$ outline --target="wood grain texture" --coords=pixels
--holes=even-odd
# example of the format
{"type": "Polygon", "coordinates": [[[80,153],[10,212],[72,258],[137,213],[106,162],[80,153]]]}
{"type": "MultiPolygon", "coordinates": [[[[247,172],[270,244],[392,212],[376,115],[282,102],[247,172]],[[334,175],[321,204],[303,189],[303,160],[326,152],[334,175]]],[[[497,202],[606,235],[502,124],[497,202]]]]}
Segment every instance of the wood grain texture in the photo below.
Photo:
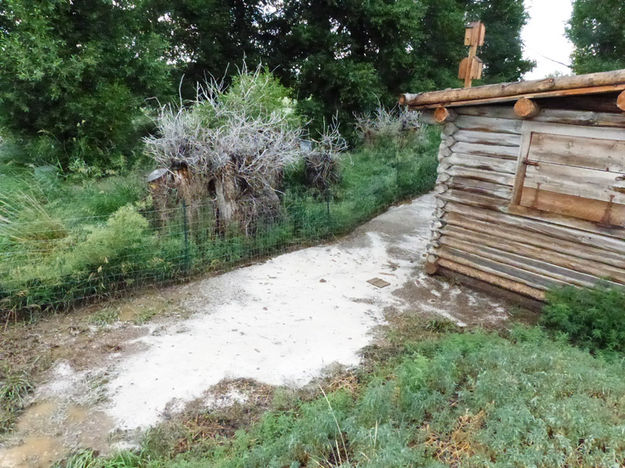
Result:
{"type": "Polygon", "coordinates": [[[408,105],[412,107],[444,105],[451,103],[466,103],[470,101],[484,101],[501,99],[508,100],[514,100],[520,96],[531,97],[531,95],[551,95],[584,94],[601,91],[605,93],[608,88],[618,89],[624,87],[625,81],[625,70],[617,70],[615,71],[605,72],[582,75],[548,78],[540,80],[526,81],[488,85],[465,89],[451,89],[415,94],[403,94],[399,100],[401,105],[408,105]]]}
{"type": "Polygon", "coordinates": [[[531,118],[537,116],[540,112],[540,107],[535,100],[533,100],[523,97],[515,103],[513,108],[516,115],[524,119],[531,118]]]}
{"type": "MultiPolygon", "coordinates": [[[[543,109],[541,113],[531,120],[538,122],[553,123],[569,125],[581,125],[581,126],[621,128],[625,128],[625,114],[617,113],[609,113],[569,110],[543,109]]],[[[514,112],[512,106],[477,106],[457,108],[456,111],[459,115],[458,119],[462,119],[463,116],[467,116],[491,118],[495,118],[503,120],[513,120],[520,121],[520,118],[514,112]]]]}

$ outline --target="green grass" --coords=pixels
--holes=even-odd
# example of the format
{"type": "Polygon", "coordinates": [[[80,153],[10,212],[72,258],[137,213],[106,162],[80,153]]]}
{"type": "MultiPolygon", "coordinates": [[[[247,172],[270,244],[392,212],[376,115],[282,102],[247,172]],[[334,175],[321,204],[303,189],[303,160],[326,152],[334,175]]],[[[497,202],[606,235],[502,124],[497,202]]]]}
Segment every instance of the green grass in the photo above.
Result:
{"type": "Polygon", "coordinates": [[[93,459],[91,465],[66,465],[104,467],[262,467],[341,466],[346,467],[471,466],[549,466],[558,467],[621,466],[625,458],[625,369],[622,362],[606,361],[570,345],[563,339],[555,340],[539,328],[516,327],[505,337],[482,331],[460,333],[452,331],[432,332],[417,342],[404,342],[402,352],[378,363],[370,372],[360,372],[357,386],[337,390],[310,400],[298,400],[283,409],[268,411],[257,422],[236,431],[233,436],[177,434],[192,441],[181,454],[179,441],[159,436],[160,446],[148,440],[141,451],[126,455],[126,462],[119,464],[120,456],[112,459],[93,459]]]}
{"type": "Polygon", "coordinates": [[[27,396],[33,391],[34,387],[27,373],[13,371],[7,364],[0,368],[0,434],[11,429],[19,412],[23,409],[27,396]]]}
{"type": "Polygon", "coordinates": [[[210,209],[201,209],[193,219],[189,214],[186,238],[183,206],[176,207],[167,226],[159,228],[157,215],[153,210],[141,171],[98,179],[64,177],[53,167],[21,167],[5,156],[0,156],[0,315],[26,317],[39,314],[43,311],[65,309],[78,302],[108,297],[137,286],[181,279],[202,272],[223,269],[300,245],[304,245],[345,233],[379,213],[393,203],[428,191],[433,187],[436,175],[436,149],[439,138],[434,128],[416,133],[407,141],[381,143],[363,148],[345,156],[341,166],[341,182],[326,195],[304,186],[302,167],[296,167],[287,172],[283,189],[283,212],[280,217],[259,223],[252,235],[246,236],[234,233],[220,238],[208,228],[215,223],[210,209]]]}

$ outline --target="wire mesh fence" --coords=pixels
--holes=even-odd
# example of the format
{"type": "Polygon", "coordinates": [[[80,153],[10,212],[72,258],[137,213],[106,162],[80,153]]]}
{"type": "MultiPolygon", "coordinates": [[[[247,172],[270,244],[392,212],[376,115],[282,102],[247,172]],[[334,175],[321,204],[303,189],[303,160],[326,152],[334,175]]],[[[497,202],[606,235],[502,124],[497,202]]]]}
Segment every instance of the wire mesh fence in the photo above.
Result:
{"type": "Polygon", "coordinates": [[[261,211],[251,220],[221,224],[214,202],[209,200],[191,204],[180,198],[167,208],[157,209],[152,206],[130,205],[120,208],[111,215],[99,216],[56,218],[44,213],[26,222],[6,223],[0,231],[0,316],[10,317],[49,310],[61,310],[83,302],[116,295],[131,288],[177,282],[202,273],[219,271],[346,233],[393,203],[430,190],[435,178],[435,160],[424,165],[422,155],[415,153],[410,158],[393,158],[386,167],[392,169],[363,179],[355,179],[324,192],[302,188],[281,194],[279,209],[266,214],[261,211]]]}

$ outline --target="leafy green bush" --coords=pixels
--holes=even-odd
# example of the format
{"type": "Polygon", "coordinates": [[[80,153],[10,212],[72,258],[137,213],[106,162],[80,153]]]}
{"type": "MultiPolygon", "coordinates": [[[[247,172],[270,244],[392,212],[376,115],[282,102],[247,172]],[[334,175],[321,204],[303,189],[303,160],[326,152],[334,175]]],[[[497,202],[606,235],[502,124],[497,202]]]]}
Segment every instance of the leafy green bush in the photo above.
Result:
{"type": "Polygon", "coordinates": [[[607,287],[585,288],[577,288],[570,285],[550,292],[547,297],[548,302],[543,310],[542,323],[545,327],[563,332],[568,335],[573,342],[581,346],[594,350],[625,351],[625,290],[607,287]]]}
{"type": "Polygon", "coordinates": [[[75,159],[83,160],[89,164],[108,167],[115,156],[133,151],[140,141],[146,120],[141,110],[147,97],[167,95],[169,88],[169,66],[162,57],[166,44],[165,40],[154,33],[152,24],[136,3],[125,0],[115,1],[72,2],[55,0],[5,0],[0,5],[0,32],[2,43],[0,58],[0,126],[21,144],[32,161],[60,164],[65,168],[75,159]]]}

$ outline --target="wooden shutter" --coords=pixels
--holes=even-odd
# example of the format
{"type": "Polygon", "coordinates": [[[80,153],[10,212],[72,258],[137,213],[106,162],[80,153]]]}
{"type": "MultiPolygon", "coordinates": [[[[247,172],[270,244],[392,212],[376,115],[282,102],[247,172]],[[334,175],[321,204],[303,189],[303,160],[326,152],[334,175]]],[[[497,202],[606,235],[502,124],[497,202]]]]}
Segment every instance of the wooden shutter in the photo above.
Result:
{"type": "Polygon", "coordinates": [[[583,219],[611,226],[625,226],[625,131],[614,129],[542,124],[525,122],[516,178],[512,199],[512,206],[519,206],[583,219]]]}

